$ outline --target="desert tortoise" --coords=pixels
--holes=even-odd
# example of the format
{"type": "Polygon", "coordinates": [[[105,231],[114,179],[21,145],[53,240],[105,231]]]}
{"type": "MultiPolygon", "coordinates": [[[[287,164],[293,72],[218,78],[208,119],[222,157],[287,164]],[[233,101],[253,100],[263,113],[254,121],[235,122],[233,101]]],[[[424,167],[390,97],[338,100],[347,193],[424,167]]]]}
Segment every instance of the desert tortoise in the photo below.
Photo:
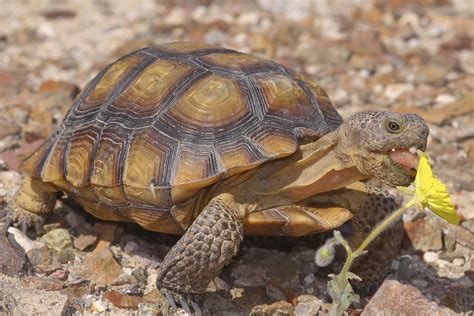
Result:
{"type": "MultiPolygon", "coordinates": [[[[381,190],[370,187],[363,182],[375,177],[392,186],[409,184],[414,178],[417,158],[408,148],[425,149],[428,133],[427,124],[417,115],[375,111],[357,113],[344,122],[334,108],[324,90],[311,80],[279,64],[233,50],[196,43],[173,43],[168,45],[149,47],[129,54],[110,64],[90,81],[74,102],[57,131],[22,164],[24,179],[21,188],[10,205],[9,222],[25,227],[40,223],[53,209],[58,192],[64,191],[93,215],[105,220],[134,222],[151,231],[184,235],[167,255],[159,271],[157,287],[184,303],[194,295],[203,293],[210,282],[236,254],[244,234],[301,236],[335,228],[352,218],[355,232],[351,243],[357,243],[381,219],[396,206],[393,199],[381,190]]],[[[364,259],[363,269],[369,279],[387,271],[387,265],[400,248],[401,223],[389,228],[364,259]]]]}

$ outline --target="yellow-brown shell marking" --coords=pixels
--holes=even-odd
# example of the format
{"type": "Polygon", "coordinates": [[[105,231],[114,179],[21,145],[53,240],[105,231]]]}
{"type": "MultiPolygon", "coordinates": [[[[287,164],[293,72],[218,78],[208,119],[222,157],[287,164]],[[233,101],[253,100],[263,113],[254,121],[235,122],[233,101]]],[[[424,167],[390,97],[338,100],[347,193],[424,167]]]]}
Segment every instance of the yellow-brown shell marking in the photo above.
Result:
{"type": "Polygon", "coordinates": [[[90,82],[76,99],[57,132],[24,163],[23,169],[32,176],[55,185],[80,202],[88,211],[101,218],[134,221],[151,230],[179,233],[189,225],[193,218],[191,205],[199,192],[220,180],[253,168],[267,161],[290,155],[298,148],[298,138],[306,136],[319,137],[336,129],[341,124],[341,118],[333,108],[324,91],[312,82],[273,62],[227,49],[194,43],[175,43],[166,45],[146,48],[128,55],[109,65],[90,82]]]}

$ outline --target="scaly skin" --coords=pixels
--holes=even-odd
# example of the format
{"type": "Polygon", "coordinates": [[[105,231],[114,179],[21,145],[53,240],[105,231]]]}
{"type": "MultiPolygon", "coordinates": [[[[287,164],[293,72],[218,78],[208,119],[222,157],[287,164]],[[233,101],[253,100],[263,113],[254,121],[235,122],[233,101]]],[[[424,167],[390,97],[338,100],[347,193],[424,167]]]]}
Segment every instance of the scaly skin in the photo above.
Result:
{"type": "Polygon", "coordinates": [[[206,206],[187,231],[166,256],[160,268],[157,280],[157,288],[170,295],[178,302],[184,302],[188,301],[192,303],[195,296],[204,293],[208,285],[221,271],[224,266],[228,264],[237,253],[243,237],[243,227],[242,220],[238,214],[232,202],[224,195],[214,199],[206,206]]]}

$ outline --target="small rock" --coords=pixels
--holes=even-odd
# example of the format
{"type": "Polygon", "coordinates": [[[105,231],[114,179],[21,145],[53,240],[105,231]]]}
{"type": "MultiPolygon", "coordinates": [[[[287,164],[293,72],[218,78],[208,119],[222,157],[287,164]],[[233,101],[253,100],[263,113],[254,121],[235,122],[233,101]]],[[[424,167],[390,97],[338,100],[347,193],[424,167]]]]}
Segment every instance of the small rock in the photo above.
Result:
{"type": "Polygon", "coordinates": [[[0,273],[12,276],[16,275],[22,270],[25,263],[25,253],[21,247],[17,245],[15,241],[10,240],[5,235],[0,233],[0,273]]]}
{"type": "Polygon", "coordinates": [[[459,226],[451,225],[449,229],[454,232],[456,240],[458,243],[470,249],[474,250],[474,233],[473,233],[467,229],[461,226],[459,226]]]}
{"type": "Polygon", "coordinates": [[[135,310],[139,308],[139,304],[144,303],[152,303],[157,293],[150,293],[142,297],[134,295],[125,295],[117,291],[110,291],[105,293],[104,294],[104,298],[111,302],[115,307],[130,309],[135,310]]]}
{"type": "Polygon", "coordinates": [[[49,277],[63,281],[67,280],[69,275],[69,271],[61,269],[58,270],[49,275],[49,277]]]}
{"type": "Polygon", "coordinates": [[[95,233],[89,232],[91,233],[83,233],[73,240],[74,247],[82,251],[83,251],[88,247],[94,244],[96,241],[98,237],[95,233]]]}
{"type": "Polygon", "coordinates": [[[118,228],[119,228],[116,224],[106,223],[96,223],[93,228],[93,229],[97,234],[98,232],[99,237],[98,241],[93,251],[95,252],[99,252],[109,247],[116,237],[118,233],[118,228]]]}
{"type": "Polygon", "coordinates": [[[37,249],[41,248],[45,246],[42,242],[36,241],[34,241],[28,238],[20,229],[13,227],[9,227],[8,229],[8,233],[10,233],[13,237],[18,245],[23,249],[25,253],[27,253],[32,249],[37,249]]]}
{"type": "Polygon", "coordinates": [[[314,296],[310,295],[300,295],[297,299],[298,302],[295,308],[295,314],[296,316],[317,315],[318,312],[321,308],[323,304],[323,301],[314,296]]]}
{"type": "Polygon", "coordinates": [[[431,217],[426,217],[410,222],[405,222],[404,225],[405,230],[414,248],[417,250],[427,251],[432,250],[440,250],[442,247],[442,235],[441,226],[435,218],[431,217]]]}
{"type": "Polygon", "coordinates": [[[38,92],[47,93],[62,91],[63,91],[69,94],[72,99],[74,99],[80,91],[78,86],[72,83],[63,81],[53,80],[47,80],[42,83],[39,88],[38,92]]]}
{"type": "Polygon", "coordinates": [[[412,84],[393,83],[395,84],[391,84],[387,85],[384,91],[384,95],[390,100],[395,100],[399,98],[402,94],[412,91],[414,88],[412,84]]]}
{"type": "Polygon", "coordinates": [[[105,311],[107,308],[106,304],[102,301],[100,300],[98,300],[93,303],[92,302],[91,311],[94,312],[101,313],[105,311]]]}
{"type": "Polygon", "coordinates": [[[452,263],[454,264],[452,265],[458,266],[460,267],[464,265],[464,261],[465,262],[463,258],[456,258],[454,259],[453,259],[452,263]]]}
{"type": "Polygon", "coordinates": [[[36,272],[44,274],[49,274],[61,268],[61,264],[58,259],[59,253],[58,251],[52,248],[46,246],[39,249],[35,248],[28,251],[27,256],[31,264],[36,272]]]}
{"type": "Polygon", "coordinates": [[[290,316],[294,315],[294,307],[289,303],[285,301],[280,301],[274,303],[270,305],[260,305],[256,306],[251,310],[250,315],[251,316],[290,316]]]}
{"type": "Polygon", "coordinates": [[[5,69],[0,69],[0,97],[4,96],[15,95],[20,89],[24,82],[26,78],[24,74],[18,71],[5,69]]]}
{"type": "Polygon", "coordinates": [[[58,228],[50,231],[39,239],[47,245],[57,250],[60,250],[72,247],[72,243],[70,235],[68,230],[64,228],[58,228]]]}
{"type": "Polygon", "coordinates": [[[438,306],[437,304],[426,299],[419,290],[411,286],[402,284],[394,280],[386,280],[371,299],[364,309],[361,315],[363,316],[380,315],[384,314],[389,315],[450,315],[447,311],[438,306]]]}
{"type": "Polygon", "coordinates": [[[99,284],[110,284],[114,282],[122,273],[122,269],[114,257],[110,249],[106,248],[106,249],[88,254],[85,260],[84,265],[82,269],[79,274],[85,279],[91,280],[99,284]]]}
{"type": "Polygon", "coordinates": [[[436,262],[439,258],[438,254],[434,252],[428,251],[423,254],[423,258],[427,263],[431,263],[436,262]]]}

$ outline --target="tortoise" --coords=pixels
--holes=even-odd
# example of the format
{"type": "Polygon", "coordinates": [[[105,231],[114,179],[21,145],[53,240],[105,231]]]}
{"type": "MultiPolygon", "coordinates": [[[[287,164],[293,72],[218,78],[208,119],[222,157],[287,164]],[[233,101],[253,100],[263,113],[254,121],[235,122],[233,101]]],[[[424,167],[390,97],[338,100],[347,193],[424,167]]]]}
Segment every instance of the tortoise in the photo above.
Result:
{"type": "MultiPolygon", "coordinates": [[[[384,190],[367,184],[366,180],[376,178],[391,186],[407,185],[414,179],[417,157],[411,149],[425,150],[429,127],[418,115],[376,111],[359,112],[343,121],[324,90],[311,79],[274,62],[225,48],[196,43],[179,42],[145,48],[129,54],[106,66],[78,95],[57,131],[22,164],[23,181],[20,189],[9,206],[8,223],[28,227],[40,224],[52,211],[59,192],[63,192],[83,206],[86,211],[103,220],[133,222],[151,231],[183,235],[166,256],[159,270],[156,286],[172,298],[185,305],[204,292],[209,283],[237,253],[244,234],[261,235],[303,236],[333,229],[352,219],[354,233],[350,243],[357,244],[372,227],[396,207],[395,199],[384,190]]],[[[400,248],[401,222],[387,230],[359,266],[368,281],[387,272],[388,264],[400,248]]]]}

